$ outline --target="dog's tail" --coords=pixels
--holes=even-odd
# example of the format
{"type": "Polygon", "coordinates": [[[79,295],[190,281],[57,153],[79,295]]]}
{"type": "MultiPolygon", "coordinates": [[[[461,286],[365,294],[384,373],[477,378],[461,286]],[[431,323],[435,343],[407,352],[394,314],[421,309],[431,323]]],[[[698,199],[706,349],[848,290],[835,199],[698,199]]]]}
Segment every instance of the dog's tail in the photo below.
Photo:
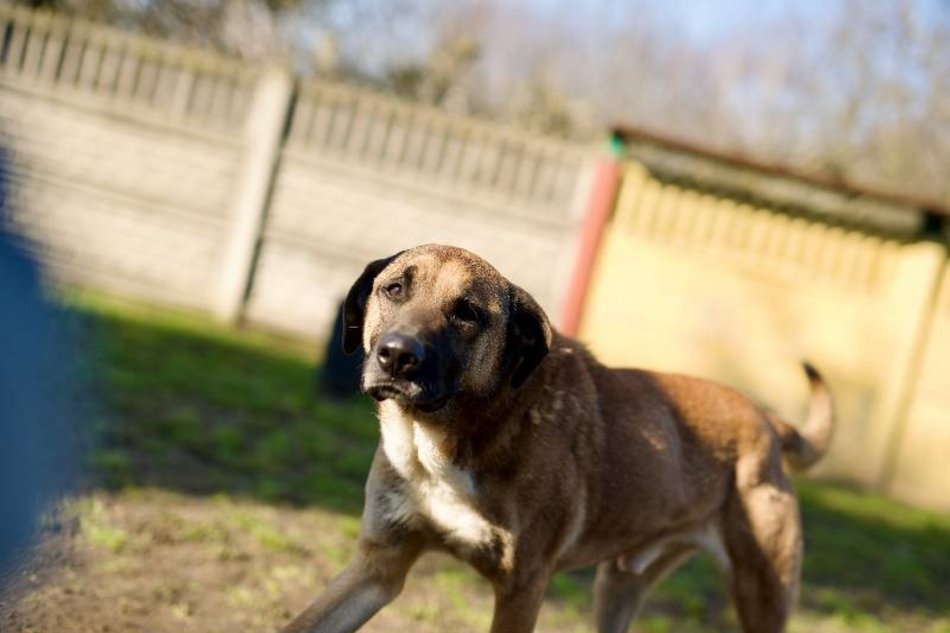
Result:
{"type": "Polygon", "coordinates": [[[769,414],[769,420],[780,438],[783,453],[789,466],[796,471],[801,471],[809,468],[821,459],[828,450],[833,434],[835,423],[835,415],[833,399],[830,391],[819,372],[809,362],[803,362],[803,367],[810,384],[811,395],[807,418],[801,427],[797,428],[785,422],[773,414],[769,414]]]}

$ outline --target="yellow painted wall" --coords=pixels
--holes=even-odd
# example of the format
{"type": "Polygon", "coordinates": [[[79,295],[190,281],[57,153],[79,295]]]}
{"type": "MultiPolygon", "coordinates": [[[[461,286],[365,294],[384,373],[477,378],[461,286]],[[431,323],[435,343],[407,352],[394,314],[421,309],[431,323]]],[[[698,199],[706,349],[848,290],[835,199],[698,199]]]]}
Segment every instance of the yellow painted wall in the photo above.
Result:
{"type": "MultiPolygon", "coordinates": [[[[841,423],[831,454],[815,472],[874,486],[883,478],[897,419],[906,408],[910,376],[936,277],[945,260],[944,248],[928,243],[907,245],[660,183],[635,163],[627,168],[615,215],[607,229],[583,316],[580,336],[604,362],[617,366],[637,366],[693,374],[720,380],[745,390],[794,422],[802,419],[807,401],[806,385],[798,361],[807,357],[823,371],[835,390],[841,423]]],[[[901,481],[930,476],[901,471],[901,481]]],[[[950,489],[935,494],[950,502],[950,489]]],[[[950,309],[945,332],[950,342],[950,309]]],[[[916,439],[916,425],[905,436],[916,439]]],[[[893,491],[906,497],[898,485],[893,491]]]]}
{"type": "Polygon", "coordinates": [[[933,320],[922,351],[920,371],[912,392],[905,427],[896,429],[895,437],[895,460],[892,480],[884,482],[894,495],[920,505],[950,509],[950,275],[945,274],[933,313],[933,320]]]}

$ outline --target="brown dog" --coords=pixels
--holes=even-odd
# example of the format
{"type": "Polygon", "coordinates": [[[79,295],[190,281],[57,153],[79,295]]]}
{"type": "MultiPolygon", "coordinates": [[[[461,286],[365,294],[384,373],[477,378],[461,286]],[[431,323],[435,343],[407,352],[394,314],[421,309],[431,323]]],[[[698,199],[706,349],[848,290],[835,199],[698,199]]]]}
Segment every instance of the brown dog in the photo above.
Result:
{"type": "Polygon", "coordinates": [[[744,632],[782,632],[796,593],[802,548],[797,502],[781,462],[803,469],[819,459],[829,443],[833,424],[832,399],[816,370],[805,366],[813,390],[808,420],[799,432],[733,389],[700,379],[601,366],[579,343],[555,333],[537,302],[477,256],[457,248],[427,244],[369,264],[346,298],[344,348],[353,352],[361,343],[367,354],[362,389],[377,399],[382,438],[368,479],[362,526],[355,558],[312,605],[285,628],[284,633],[338,633],[355,630],[399,594],[408,570],[424,550],[442,549],[469,563],[492,583],[496,597],[492,633],[532,632],[551,575],[560,570],[597,564],[596,594],[597,628],[602,633],[626,632],[651,586],[699,549],[710,551],[729,582],[744,632]]]}

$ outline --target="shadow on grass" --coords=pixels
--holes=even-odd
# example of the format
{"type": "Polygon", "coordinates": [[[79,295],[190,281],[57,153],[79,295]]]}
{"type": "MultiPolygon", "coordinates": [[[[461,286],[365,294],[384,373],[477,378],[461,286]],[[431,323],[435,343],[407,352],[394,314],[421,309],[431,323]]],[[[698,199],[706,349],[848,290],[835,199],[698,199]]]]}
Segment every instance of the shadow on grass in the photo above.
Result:
{"type": "MultiPolygon", "coordinates": [[[[94,429],[99,441],[91,458],[99,479],[106,487],[153,486],[200,494],[224,493],[292,504],[315,505],[354,515],[362,508],[362,486],[379,436],[371,404],[364,399],[342,404],[313,400],[313,365],[298,351],[286,350],[263,338],[214,328],[203,322],[181,317],[131,314],[92,307],[78,313],[94,356],[103,401],[94,429]]],[[[897,610],[928,616],[946,613],[950,606],[950,519],[838,488],[803,481],[799,483],[806,529],[806,555],[802,603],[811,610],[850,617],[884,616],[897,610]]],[[[648,631],[650,613],[672,614],[714,630],[734,628],[725,593],[709,562],[699,558],[662,584],[646,611],[648,631]]],[[[552,584],[552,596],[588,608],[590,573],[563,575],[552,584]]]]}
{"type": "Polygon", "coordinates": [[[299,350],[275,347],[273,341],[216,329],[188,318],[126,315],[107,310],[82,312],[83,330],[92,346],[101,401],[94,431],[97,438],[92,464],[105,487],[154,486],[199,494],[224,493],[295,504],[318,504],[333,510],[357,515],[361,511],[363,483],[376,446],[378,429],[371,403],[361,398],[345,403],[319,401],[313,396],[314,366],[299,350]]]}

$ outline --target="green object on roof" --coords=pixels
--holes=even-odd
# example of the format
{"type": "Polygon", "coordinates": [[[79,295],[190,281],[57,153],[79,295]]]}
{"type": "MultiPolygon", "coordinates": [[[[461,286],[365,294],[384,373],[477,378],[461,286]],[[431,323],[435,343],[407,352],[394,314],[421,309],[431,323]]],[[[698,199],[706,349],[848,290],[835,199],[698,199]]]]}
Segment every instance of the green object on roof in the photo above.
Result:
{"type": "Polygon", "coordinates": [[[624,156],[626,147],[623,139],[620,134],[612,133],[608,139],[607,150],[611,157],[619,159],[624,156]]]}

